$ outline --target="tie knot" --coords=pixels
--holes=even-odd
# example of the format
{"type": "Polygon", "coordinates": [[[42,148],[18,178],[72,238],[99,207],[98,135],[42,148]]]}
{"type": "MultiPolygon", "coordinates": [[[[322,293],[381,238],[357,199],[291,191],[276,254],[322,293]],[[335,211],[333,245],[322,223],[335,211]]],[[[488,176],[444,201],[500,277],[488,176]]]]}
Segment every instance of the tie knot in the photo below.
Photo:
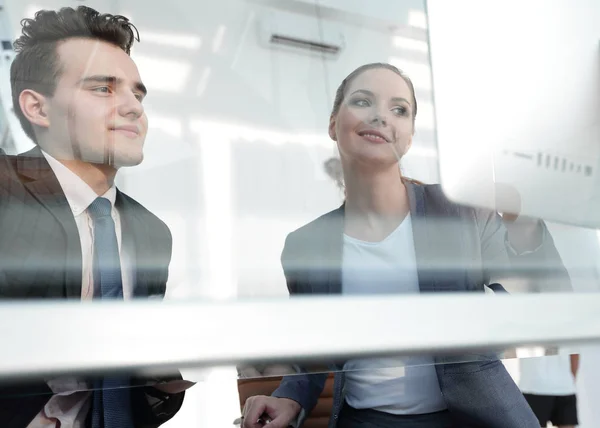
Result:
{"type": "Polygon", "coordinates": [[[88,208],[88,210],[93,220],[95,220],[104,217],[110,217],[111,213],[111,207],[112,209],[111,203],[108,199],[101,197],[97,197],[88,208]]]}

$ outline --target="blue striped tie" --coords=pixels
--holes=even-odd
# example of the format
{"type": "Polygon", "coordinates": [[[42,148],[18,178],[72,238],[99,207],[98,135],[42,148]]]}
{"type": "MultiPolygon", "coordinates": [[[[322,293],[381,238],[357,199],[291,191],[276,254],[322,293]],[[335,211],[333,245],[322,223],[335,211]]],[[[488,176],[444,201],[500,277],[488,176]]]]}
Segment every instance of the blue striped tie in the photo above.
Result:
{"type": "MultiPolygon", "coordinates": [[[[111,216],[111,203],[108,199],[99,197],[89,206],[88,211],[93,221],[94,235],[93,262],[94,288],[94,297],[104,299],[123,299],[122,279],[119,253],[114,221],[111,216]]],[[[94,388],[92,410],[92,428],[134,428],[131,412],[130,385],[128,378],[109,376],[94,382],[94,388]]]]}

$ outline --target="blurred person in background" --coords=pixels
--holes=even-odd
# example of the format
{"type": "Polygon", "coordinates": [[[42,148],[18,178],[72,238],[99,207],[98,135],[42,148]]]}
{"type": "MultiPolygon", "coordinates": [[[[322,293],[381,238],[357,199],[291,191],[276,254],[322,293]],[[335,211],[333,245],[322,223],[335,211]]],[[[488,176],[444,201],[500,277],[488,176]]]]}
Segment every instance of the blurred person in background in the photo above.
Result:
{"type": "MultiPolygon", "coordinates": [[[[415,92],[410,79],[396,67],[383,63],[362,65],[344,79],[337,91],[330,119],[329,135],[339,148],[345,200],[341,207],[320,217],[288,235],[281,258],[289,292],[292,296],[314,294],[370,295],[379,294],[449,292],[480,292],[507,274],[533,277],[549,290],[570,290],[569,278],[544,223],[534,219],[523,219],[514,214],[503,216],[488,210],[457,205],[446,198],[439,185],[426,185],[402,176],[398,163],[412,146],[417,110],[415,92]]],[[[480,428],[535,428],[539,423],[523,396],[494,352],[456,356],[426,356],[356,359],[330,367],[335,373],[334,397],[329,426],[343,428],[375,427],[480,428]]],[[[270,428],[298,427],[314,407],[323,389],[328,373],[286,376],[272,396],[257,396],[247,399],[243,414],[243,428],[257,428],[267,421],[270,428]]],[[[335,165],[331,162],[324,166],[339,183],[340,178],[335,165]]]]}
{"type": "MultiPolygon", "coordinates": [[[[136,166],[141,162],[148,123],[143,104],[147,92],[136,66],[129,54],[138,32],[126,17],[101,13],[81,5],[78,9],[40,10],[33,19],[22,20],[22,34],[13,45],[17,54],[11,67],[11,81],[14,110],[25,132],[36,145],[31,151],[15,156],[0,155],[0,288],[0,299],[118,300],[164,296],[172,247],[170,230],[162,221],[133,199],[116,189],[115,178],[120,167],[136,166]]],[[[173,417],[181,407],[188,384],[178,375],[152,379],[121,374],[92,379],[67,377],[36,382],[0,384],[0,427],[77,427],[110,428],[157,427],[173,417]]],[[[62,337],[60,331],[46,331],[64,344],[65,354],[76,337],[62,337]]],[[[161,320],[147,320],[148,330],[161,320]]],[[[156,337],[156,346],[160,346],[161,337],[156,337]]],[[[81,325],[83,335],[88,326],[81,325]]],[[[104,320],[98,319],[97,330],[104,320]]]]}
{"type": "Polygon", "coordinates": [[[579,366],[579,355],[560,348],[558,354],[539,357],[519,358],[519,365],[520,369],[519,386],[526,399],[539,421],[540,427],[546,427],[548,422],[559,428],[573,428],[578,424],[576,379],[579,366]]]}

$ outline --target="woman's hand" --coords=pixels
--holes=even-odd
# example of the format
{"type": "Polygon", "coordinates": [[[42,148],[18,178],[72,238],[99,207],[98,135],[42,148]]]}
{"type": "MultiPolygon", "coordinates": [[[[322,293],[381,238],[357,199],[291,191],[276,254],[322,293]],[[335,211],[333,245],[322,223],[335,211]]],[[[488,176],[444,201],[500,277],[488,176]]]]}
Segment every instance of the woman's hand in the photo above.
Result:
{"type": "Polygon", "coordinates": [[[508,239],[512,247],[519,253],[535,250],[542,244],[543,234],[543,228],[539,219],[520,215],[521,207],[521,197],[517,189],[509,185],[500,183],[496,183],[496,206],[503,208],[505,211],[500,213],[508,234],[508,239]]]}
{"type": "Polygon", "coordinates": [[[247,399],[243,411],[242,428],[260,428],[268,424],[269,428],[287,428],[291,422],[300,414],[301,407],[299,403],[291,399],[266,396],[255,396],[247,399]]]}

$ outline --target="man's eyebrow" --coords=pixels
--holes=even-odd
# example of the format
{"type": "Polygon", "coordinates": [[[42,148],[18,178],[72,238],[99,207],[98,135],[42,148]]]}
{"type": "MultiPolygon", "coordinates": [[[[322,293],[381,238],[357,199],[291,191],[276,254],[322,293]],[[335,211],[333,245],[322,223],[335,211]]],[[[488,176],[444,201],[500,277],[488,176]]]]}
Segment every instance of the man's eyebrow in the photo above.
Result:
{"type": "MultiPolygon", "coordinates": [[[[115,85],[121,84],[123,80],[115,76],[105,75],[95,75],[91,76],[85,77],[78,81],[79,86],[86,83],[103,83],[115,85]]],[[[136,90],[140,91],[144,96],[148,93],[146,86],[141,82],[135,82],[134,86],[136,90]]]]}

